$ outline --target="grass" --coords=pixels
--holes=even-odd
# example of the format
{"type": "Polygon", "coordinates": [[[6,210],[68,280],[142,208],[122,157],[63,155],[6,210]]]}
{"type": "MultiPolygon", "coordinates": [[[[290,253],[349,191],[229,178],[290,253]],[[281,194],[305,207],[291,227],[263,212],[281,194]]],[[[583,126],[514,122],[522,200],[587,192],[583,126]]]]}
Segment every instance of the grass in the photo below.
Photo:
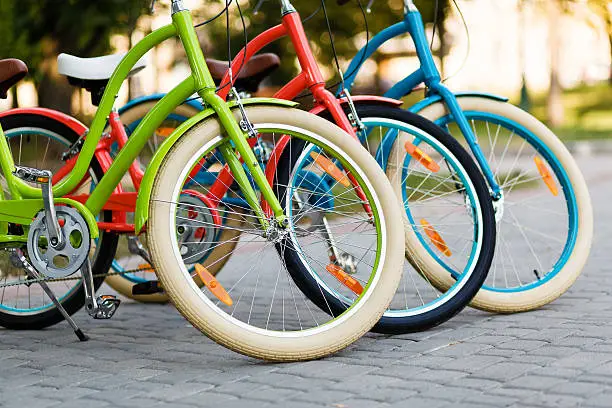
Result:
{"type": "MultiPolygon", "coordinates": [[[[607,81],[593,85],[584,85],[571,89],[565,90],[562,97],[564,107],[565,121],[563,126],[553,129],[560,138],[567,141],[594,139],[612,139],[612,87],[607,81]]],[[[532,102],[533,107],[532,114],[546,123],[547,119],[546,110],[546,94],[533,95],[532,102]]]]}

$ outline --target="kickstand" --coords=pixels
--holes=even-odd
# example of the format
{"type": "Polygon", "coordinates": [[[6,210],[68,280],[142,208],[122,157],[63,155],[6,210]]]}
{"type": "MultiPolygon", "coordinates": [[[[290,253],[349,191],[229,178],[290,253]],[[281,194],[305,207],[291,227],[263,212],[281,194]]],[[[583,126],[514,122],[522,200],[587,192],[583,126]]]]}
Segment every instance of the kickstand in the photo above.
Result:
{"type": "Polygon", "coordinates": [[[75,334],[80,341],[86,341],[90,338],[83,333],[76,323],[58,300],[48,285],[43,279],[43,276],[36,271],[34,267],[30,264],[21,251],[17,249],[15,252],[30,277],[34,279],[39,280],[38,283],[60,312],[65,319],[70,325],[74,331],[75,334]]]}

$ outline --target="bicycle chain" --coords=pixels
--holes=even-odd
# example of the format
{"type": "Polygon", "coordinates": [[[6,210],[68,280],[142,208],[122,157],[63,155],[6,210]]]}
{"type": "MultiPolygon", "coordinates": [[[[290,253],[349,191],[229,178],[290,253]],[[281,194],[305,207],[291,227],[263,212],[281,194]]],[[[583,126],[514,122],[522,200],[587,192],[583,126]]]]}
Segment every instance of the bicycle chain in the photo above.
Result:
{"type": "MultiPolygon", "coordinates": [[[[56,278],[27,279],[29,280],[10,283],[6,283],[0,284],[0,288],[22,285],[24,284],[29,285],[36,283],[45,282],[58,282],[74,280],[82,279],[82,277],[74,277],[70,276],[72,277],[56,278]]],[[[150,268],[140,268],[128,270],[121,272],[111,272],[95,274],[91,277],[95,278],[122,275],[153,269],[149,267],[150,268]]]]}

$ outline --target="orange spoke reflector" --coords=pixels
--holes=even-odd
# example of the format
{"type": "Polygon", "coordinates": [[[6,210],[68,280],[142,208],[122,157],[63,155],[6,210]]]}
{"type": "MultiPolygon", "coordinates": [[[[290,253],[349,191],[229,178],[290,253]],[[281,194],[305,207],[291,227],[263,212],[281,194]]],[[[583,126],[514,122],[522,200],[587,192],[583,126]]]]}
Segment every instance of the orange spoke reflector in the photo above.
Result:
{"type": "Polygon", "coordinates": [[[439,172],[440,168],[439,164],[435,162],[432,158],[415,145],[409,142],[405,142],[405,149],[408,154],[415,159],[426,168],[433,172],[439,172]]]}
{"type": "Polygon", "coordinates": [[[538,156],[534,157],[534,161],[539,172],[544,182],[554,196],[558,196],[558,189],[556,185],[553,177],[544,162],[538,156]]]}
{"type": "Polygon", "coordinates": [[[138,265],[138,269],[144,272],[150,272],[154,273],[154,268],[148,263],[143,263],[145,264],[140,264],[138,265]]]}
{"type": "Polygon", "coordinates": [[[160,136],[165,137],[169,136],[176,128],[170,127],[161,127],[157,128],[155,133],[160,136]]]}
{"type": "Polygon", "coordinates": [[[345,173],[338,168],[333,162],[319,153],[311,152],[310,155],[316,164],[325,172],[345,187],[350,187],[350,182],[348,178],[345,173]]]}
{"type": "Polygon", "coordinates": [[[335,278],[357,295],[361,295],[363,291],[362,285],[354,278],[345,272],[340,266],[334,264],[330,264],[326,266],[327,271],[332,274],[335,278]]]}
{"type": "Polygon", "coordinates": [[[420,222],[423,227],[426,234],[430,239],[434,246],[440,250],[445,256],[450,257],[452,253],[444,240],[431,224],[426,221],[425,219],[421,219],[420,222]]]}
{"type": "Polygon", "coordinates": [[[222,302],[230,307],[233,303],[233,301],[228,293],[218,281],[205,267],[196,262],[195,267],[196,272],[204,284],[210,291],[214,295],[222,302]]]}

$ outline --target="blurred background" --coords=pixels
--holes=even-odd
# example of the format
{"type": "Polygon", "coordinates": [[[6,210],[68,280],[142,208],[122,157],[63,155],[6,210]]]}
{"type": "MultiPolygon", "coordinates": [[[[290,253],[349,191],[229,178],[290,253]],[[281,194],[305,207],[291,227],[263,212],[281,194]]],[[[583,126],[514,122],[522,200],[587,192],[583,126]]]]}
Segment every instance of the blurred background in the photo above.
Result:
{"type": "MultiPolygon", "coordinates": [[[[478,90],[504,95],[548,124],[566,141],[612,138],[612,0],[490,0],[420,0],[417,4],[426,22],[427,31],[439,67],[452,90],[478,90]]],[[[74,115],[87,122],[95,111],[87,92],[72,87],[57,72],[56,57],[61,52],[87,57],[126,51],[146,34],[170,21],[168,0],[158,0],[154,15],[150,13],[150,0],[0,0],[0,58],[22,58],[31,69],[28,79],[12,90],[11,96],[0,108],[39,106],[57,109],[74,115]]],[[[189,70],[182,48],[171,39],[148,54],[148,68],[125,83],[118,98],[117,107],[134,97],[169,90],[186,76],[189,70]]],[[[356,92],[381,93],[418,67],[413,45],[407,36],[389,42],[367,63],[357,79],[356,92]]],[[[339,7],[335,1],[326,0],[341,68],[345,69],[353,55],[367,41],[366,22],[356,0],[339,7]]],[[[330,82],[338,81],[323,13],[319,10],[305,24],[313,49],[330,82]]],[[[255,15],[253,9],[258,1],[240,0],[244,24],[249,39],[281,21],[277,0],[266,0],[255,15]]],[[[374,0],[370,14],[366,15],[370,36],[402,19],[404,3],[400,0],[374,0]]],[[[216,20],[198,29],[200,41],[207,57],[228,59],[225,17],[216,20]]],[[[290,43],[284,39],[264,50],[280,54],[283,67],[265,82],[264,94],[270,95],[296,73],[297,63],[290,43]]],[[[193,12],[195,22],[205,21],[223,9],[224,0],[183,0],[193,12]]],[[[230,42],[233,54],[244,45],[243,24],[236,6],[232,5],[230,13],[230,42]]],[[[304,19],[320,8],[320,1],[294,0],[294,4],[304,19]]],[[[413,102],[424,96],[421,89],[406,98],[413,102]]]]}

